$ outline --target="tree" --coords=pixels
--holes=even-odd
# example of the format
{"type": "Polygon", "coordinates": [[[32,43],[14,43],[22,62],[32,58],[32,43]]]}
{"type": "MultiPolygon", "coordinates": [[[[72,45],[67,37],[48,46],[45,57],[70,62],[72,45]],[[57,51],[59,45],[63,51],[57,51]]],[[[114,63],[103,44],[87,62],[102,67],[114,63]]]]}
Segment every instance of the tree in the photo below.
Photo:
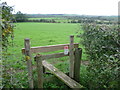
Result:
{"type": "Polygon", "coordinates": [[[27,16],[21,12],[19,11],[18,11],[15,16],[16,21],[19,22],[23,22],[27,21],[27,16]]]}

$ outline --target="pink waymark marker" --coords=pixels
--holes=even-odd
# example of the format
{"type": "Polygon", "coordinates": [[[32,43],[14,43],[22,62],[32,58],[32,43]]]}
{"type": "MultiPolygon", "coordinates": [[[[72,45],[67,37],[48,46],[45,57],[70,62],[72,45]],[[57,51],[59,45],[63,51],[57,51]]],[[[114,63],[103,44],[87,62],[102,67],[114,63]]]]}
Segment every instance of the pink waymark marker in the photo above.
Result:
{"type": "Polygon", "coordinates": [[[68,51],[69,52],[68,46],[64,46],[64,55],[68,55],[68,51]]]}

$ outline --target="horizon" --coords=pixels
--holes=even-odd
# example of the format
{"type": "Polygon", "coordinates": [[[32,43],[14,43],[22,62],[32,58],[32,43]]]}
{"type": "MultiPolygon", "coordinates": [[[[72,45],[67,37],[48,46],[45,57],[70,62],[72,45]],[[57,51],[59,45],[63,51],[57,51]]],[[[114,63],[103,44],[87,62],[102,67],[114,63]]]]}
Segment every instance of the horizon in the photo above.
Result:
{"type": "Polygon", "coordinates": [[[105,0],[107,1],[100,0],[102,1],[90,0],[91,1],[85,0],[80,1],[78,0],[70,0],[72,1],[66,0],[49,0],[51,1],[47,0],[34,0],[36,1],[30,0],[32,1],[28,0],[2,0],[2,2],[8,2],[6,3],[10,6],[14,6],[14,13],[13,11],[14,15],[16,12],[20,11],[25,14],[73,14],[80,15],[97,16],[118,16],[118,4],[119,0],[105,0]]]}
{"type": "MultiPolygon", "coordinates": [[[[60,14],[50,13],[52,14],[47,13],[47,14],[36,13],[34,14],[43,15],[70,15],[83,16],[119,16],[117,15],[86,15],[84,14],[85,15],[81,14],[66,14],[58,13],[60,14]]],[[[22,13],[25,14],[30,14],[28,13],[22,13]]],[[[32,13],[31,12],[31,14],[32,14],[32,13]]]]}

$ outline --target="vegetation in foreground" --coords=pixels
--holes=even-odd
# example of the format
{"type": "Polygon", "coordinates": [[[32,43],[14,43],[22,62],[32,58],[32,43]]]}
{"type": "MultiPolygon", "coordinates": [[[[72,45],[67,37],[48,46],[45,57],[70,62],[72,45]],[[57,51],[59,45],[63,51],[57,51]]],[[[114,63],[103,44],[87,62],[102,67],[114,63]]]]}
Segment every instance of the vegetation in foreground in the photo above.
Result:
{"type": "Polygon", "coordinates": [[[89,72],[87,76],[88,78],[87,84],[90,89],[95,88],[114,88],[119,89],[120,83],[119,79],[120,77],[119,73],[120,67],[119,68],[120,62],[120,31],[119,27],[114,25],[110,26],[104,25],[86,24],[82,26],[84,27],[83,28],[84,32],[81,36],[82,39],[83,37],[83,41],[82,43],[85,47],[88,58],[90,62],[89,66],[87,67],[87,71],[89,72]]]}

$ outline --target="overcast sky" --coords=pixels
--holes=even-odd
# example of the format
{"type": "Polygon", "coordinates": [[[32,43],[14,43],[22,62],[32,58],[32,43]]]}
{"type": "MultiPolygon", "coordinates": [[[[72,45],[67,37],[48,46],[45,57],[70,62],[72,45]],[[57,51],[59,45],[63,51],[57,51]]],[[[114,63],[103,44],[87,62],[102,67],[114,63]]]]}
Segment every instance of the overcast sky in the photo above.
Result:
{"type": "Polygon", "coordinates": [[[120,0],[3,0],[1,1],[6,1],[10,6],[14,6],[15,12],[20,11],[23,13],[30,14],[72,14],[89,15],[118,15],[118,1],[120,0]]]}

